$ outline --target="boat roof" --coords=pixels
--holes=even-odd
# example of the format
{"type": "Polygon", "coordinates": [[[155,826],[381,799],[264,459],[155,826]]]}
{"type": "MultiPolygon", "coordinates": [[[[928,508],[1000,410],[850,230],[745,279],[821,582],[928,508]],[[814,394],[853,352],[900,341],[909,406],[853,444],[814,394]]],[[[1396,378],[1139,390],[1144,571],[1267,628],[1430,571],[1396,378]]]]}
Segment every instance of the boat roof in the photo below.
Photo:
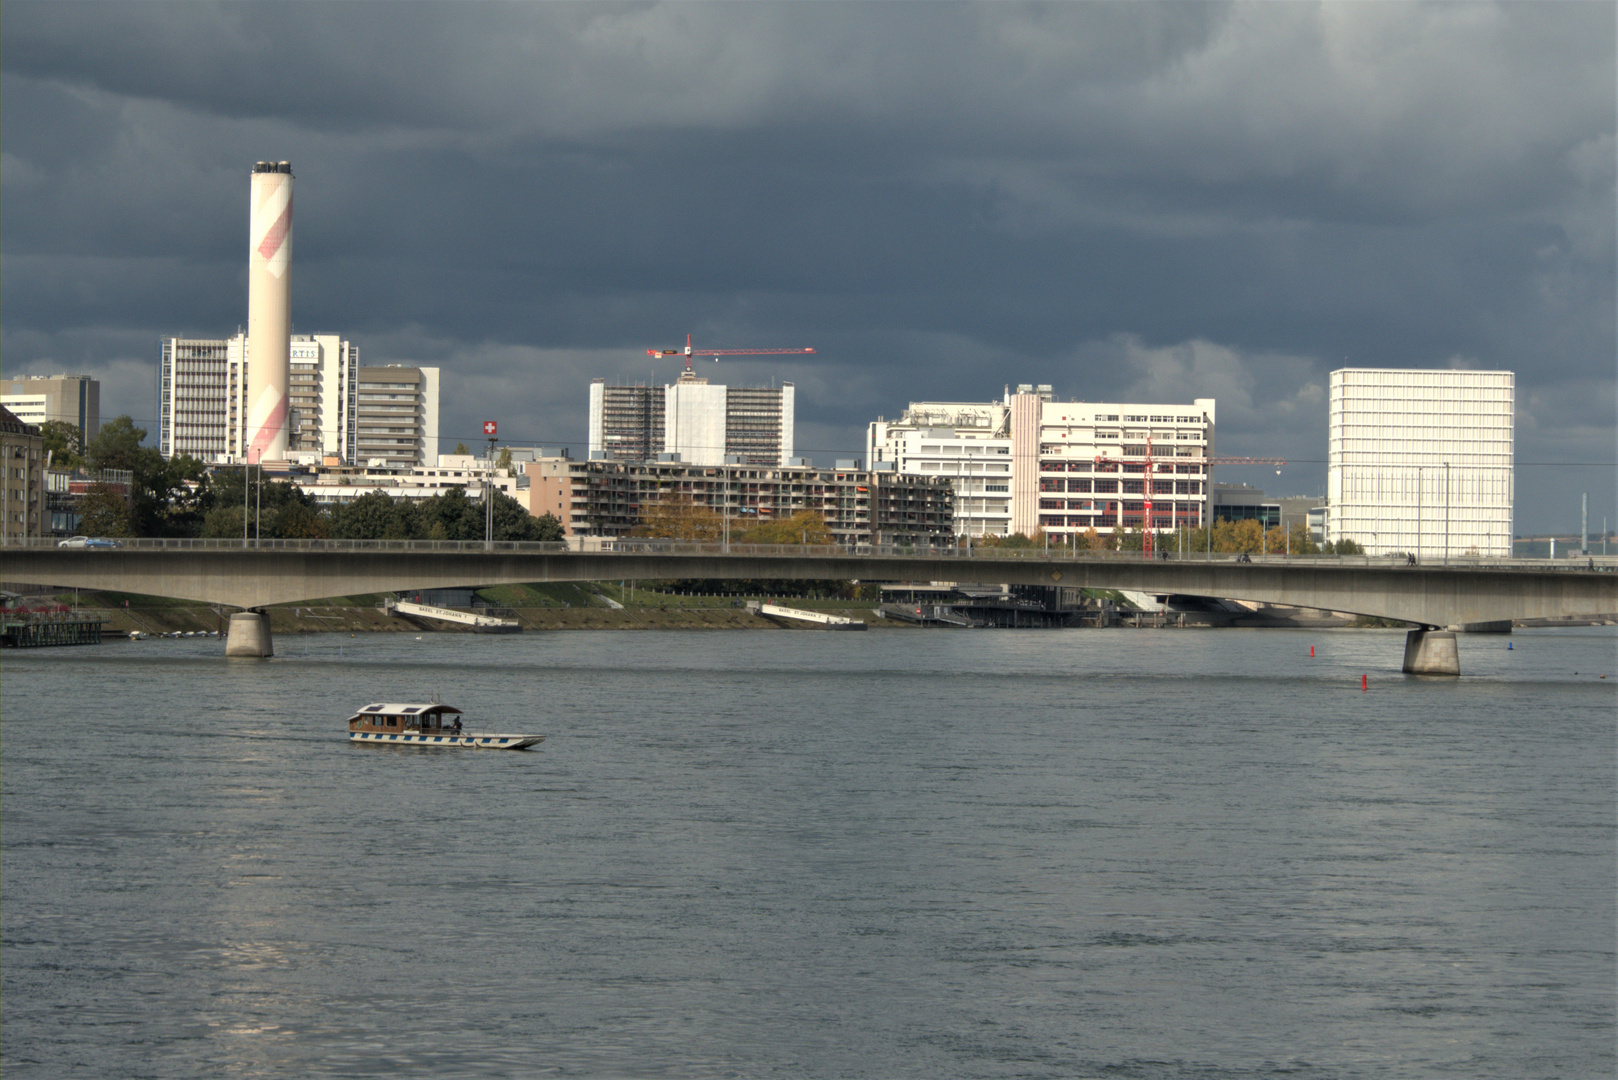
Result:
{"type": "Polygon", "coordinates": [[[361,707],[356,715],[380,714],[397,715],[416,715],[433,712],[445,712],[462,713],[460,709],[441,703],[376,703],[361,707]]]}

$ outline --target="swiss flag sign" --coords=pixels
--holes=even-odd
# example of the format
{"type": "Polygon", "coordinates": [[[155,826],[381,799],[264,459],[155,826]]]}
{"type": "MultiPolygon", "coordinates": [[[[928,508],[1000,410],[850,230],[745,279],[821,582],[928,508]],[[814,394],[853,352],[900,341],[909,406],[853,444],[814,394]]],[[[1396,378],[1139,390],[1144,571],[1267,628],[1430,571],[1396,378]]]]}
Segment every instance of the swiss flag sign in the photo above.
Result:
{"type": "Polygon", "coordinates": [[[485,421],[483,424],[483,431],[485,435],[493,436],[497,434],[497,422],[493,421],[485,421]]]}

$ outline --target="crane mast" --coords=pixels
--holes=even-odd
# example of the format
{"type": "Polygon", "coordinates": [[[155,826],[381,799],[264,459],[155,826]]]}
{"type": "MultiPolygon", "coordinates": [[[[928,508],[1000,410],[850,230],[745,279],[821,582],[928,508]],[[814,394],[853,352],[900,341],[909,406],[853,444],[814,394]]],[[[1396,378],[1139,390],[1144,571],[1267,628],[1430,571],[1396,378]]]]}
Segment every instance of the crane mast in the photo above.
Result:
{"type": "MultiPolygon", "coordinates": [[[[1154,556],[1155,539],[1154,502],[1155,466],[1151,436],[1147,434],[1143,455],[1123,455],[1118,457],[1096,456],[1095,463],[1098,467],[1109,465],[1116,470],[1127,456],[1143,462],[1143,558],[1150,559],[1154,556]]],[[[1269,465],[1277,467],[1277,472],[1287,464],[1286,459],[1264,457],[1220,456],[1206,456],[1199,458],[1189,458],[1180,463],[1201,466],[1203,477],[1205,500],[1211,500],[1212,496],[1210,468],[1216,465],[1269,465]]],[[[1119,503],[1121,528],[1123,499],[1119,503]]],[[[1203,525],[1212,528],[1211,516],[1203,525]]]]}

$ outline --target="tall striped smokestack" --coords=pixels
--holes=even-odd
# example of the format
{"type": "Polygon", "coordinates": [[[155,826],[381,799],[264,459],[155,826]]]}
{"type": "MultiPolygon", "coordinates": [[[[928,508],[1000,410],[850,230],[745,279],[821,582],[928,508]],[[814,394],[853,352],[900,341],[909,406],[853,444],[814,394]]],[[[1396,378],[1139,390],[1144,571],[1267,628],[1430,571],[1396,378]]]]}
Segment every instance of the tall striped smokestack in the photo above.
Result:
{"type": "Polygon", "coordinates": [[[288,445],[288,402],[290,334],[290,258],[292,245],[293,179],[290,162],[257,162],[251,176],[248,323],[248,367],[245,440],[247,462],[286,461],[288,445]]]}

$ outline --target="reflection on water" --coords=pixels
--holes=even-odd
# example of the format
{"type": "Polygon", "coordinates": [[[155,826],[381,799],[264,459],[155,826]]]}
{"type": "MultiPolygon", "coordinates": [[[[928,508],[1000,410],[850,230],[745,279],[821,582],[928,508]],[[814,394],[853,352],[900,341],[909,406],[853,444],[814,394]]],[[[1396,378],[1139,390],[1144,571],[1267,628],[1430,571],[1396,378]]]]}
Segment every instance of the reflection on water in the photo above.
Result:
{"type": "Polygon", "coordinates": [[[1463,638],[1461,681],[1402,677],[1398,632],[587,633],[283,638],[271,662],[224,663],[218,641],[181,640],[7,653],[0,687],[5,1035],[0,1060],[10,1076],[716,1075],[1256,1077],[1590,1077],[1613,1074],[1615,695],[1615,636],[1601,629],[1463,638]],[[442,751],[348,746],[341,721],[356,704],[434,695],[467,710],[469,725],[550,734],[535,752],[442,751]]]}

